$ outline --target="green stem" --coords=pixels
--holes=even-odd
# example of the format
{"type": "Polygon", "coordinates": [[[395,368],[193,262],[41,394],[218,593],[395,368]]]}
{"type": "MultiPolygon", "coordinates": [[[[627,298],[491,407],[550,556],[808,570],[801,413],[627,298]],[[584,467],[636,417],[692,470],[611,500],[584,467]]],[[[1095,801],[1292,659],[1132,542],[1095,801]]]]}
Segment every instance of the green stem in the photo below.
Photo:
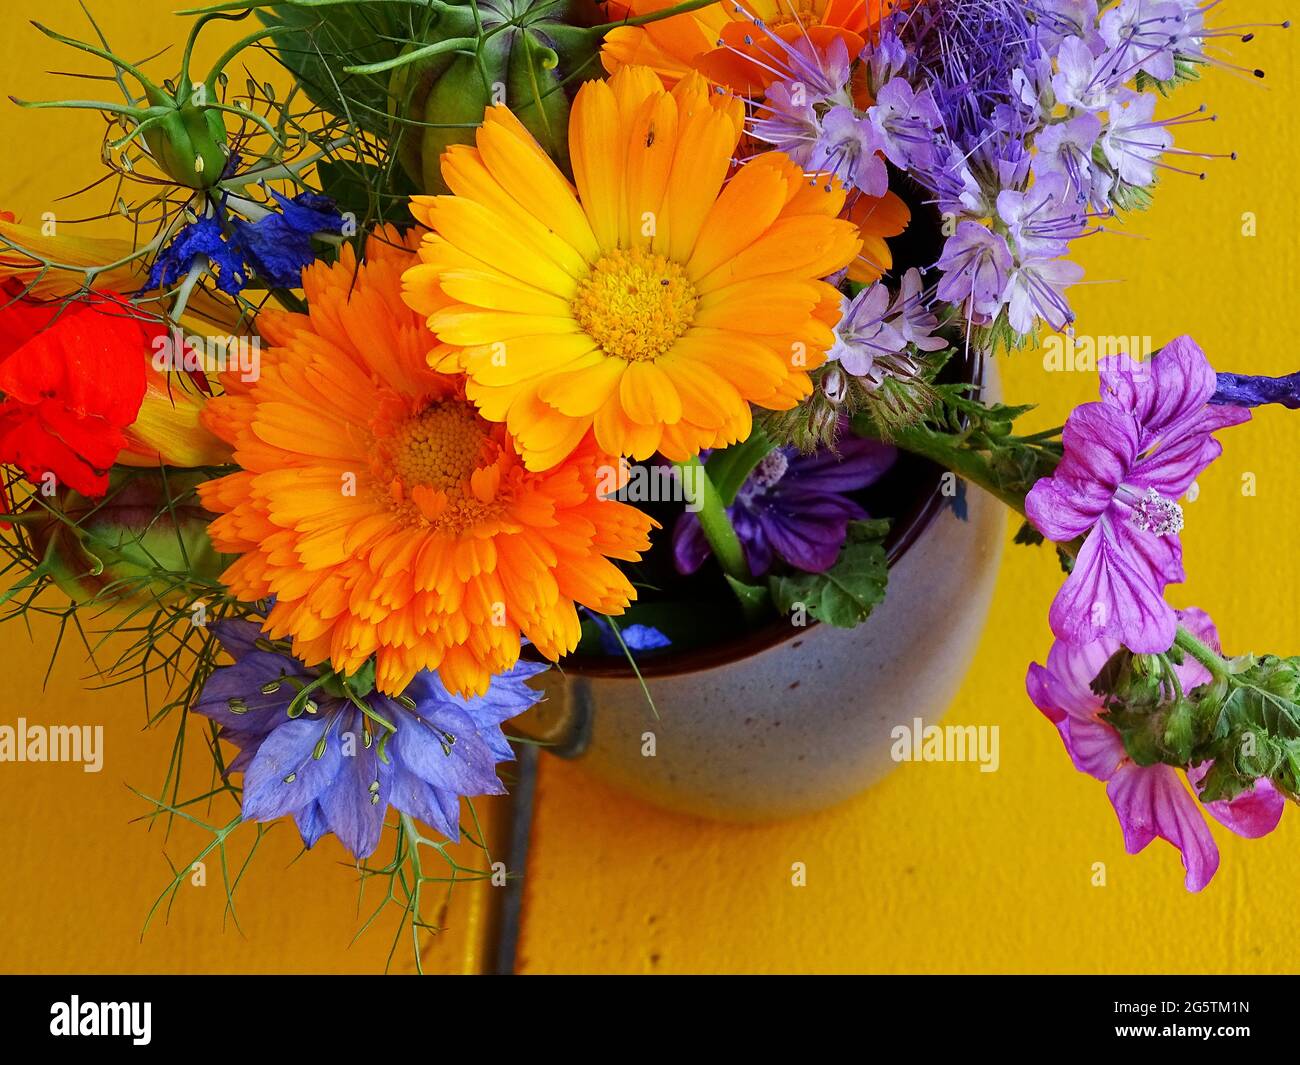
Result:
{"type": "Polygon", "coordinates": [[[1208,670],[1215,681],[1227,682],[1228,676],[1227,663],[1219,654],[1183,627],[1179,625],[1174,644],[1184,651],[1208,670]]]}
{"type": "Polygon", "coordinates": [[[686,14],[713,5],[720,0],[686,0],[672,7],[596,26],[591,28],[591,33],[604,33],[616,28],[627,26],[637,27],[649,24],[682,14],[686,14]]]}
{"type": "Polygon", "coordinates": [[[752,589],[754,579],[723,499],[697,456],[690,459],[676,464],[687,490],[695,492],[690,501],[696,508],[701,529],[713,553],[727,576],[747,621],[754,624],[764,619],[766,612],[761,597],[746,596],[737,585],[752,589]]]}
{"type": "Polygon", "coordinates": [[[693,486],[697,495],[690,501],[698,508],[697,515],[703,532],[724,571],[734,579],[746,583],[752,583],[753,577],[746,560],[743,549],[721,498],[697,455],[677,464],[688,490],[693,486]]]}
{"type": "MultiPolygon", "coordinates": [[[[1024,515],[1024,498],[1020,493],[1008,490],[999,483],[988,463],[980,453],[967,449],[949,439],[946,434],[937,433],[923,426],[911,426],[896,432],[890,442],[903,449],[931,460],[984,490],[1018,513],[1024,515]]],[[[863,425],[859,422],[854,425],[860,431],[863,425]]]]}

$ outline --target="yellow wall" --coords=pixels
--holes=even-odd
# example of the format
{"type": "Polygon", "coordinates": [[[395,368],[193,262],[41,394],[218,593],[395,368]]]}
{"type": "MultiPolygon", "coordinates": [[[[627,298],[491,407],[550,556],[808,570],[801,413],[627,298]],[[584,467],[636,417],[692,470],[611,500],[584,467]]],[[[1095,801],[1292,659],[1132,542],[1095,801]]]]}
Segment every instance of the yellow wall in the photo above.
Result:
{"type": "MultiPolygon", "coordinates": [[[[1050,646],[1045,612],[1062,576],[1051,553],[1009,546],[985,637],[948,721],[1001,726],[1001,770],[982,775],[970,764],[910,763],[846,806],[808,819],[760,828],[723,827],[660,813],[611,793],[570,765],[545,759],[529,876],[522,968],[525,972],[862,971],[1295,971],[1300,889],[1300,811],[1289,809],[1278,832],[1262,842],[1240,840],[1214,826],[1224,856],[1218,877],[1199,897],[1185,894],[1177,852],[1160,841],[1129,858],[1102,785],[1073,771],[1054,730],[1023,695],[1025,666],[1050,646]],[[1106,863],[1108,887],[1090,887],[1091,865],[1106,863]],[[791,864],[807,865],[807,887],[791,887],[791,864]]],[[[1127,236],[1092,236],[1079,249],[1091,285],[1073,291],[1080,335],[1151,335],[1157,345],[1184,331],[1197,338],[1218,368],[1273,374],[1300,369],[1300,352],[1291,335],[1297,312],[1297,69],[1293,36],[1265,31],[1251,44],[1230,46],[1239,63],[1267,68],[1263,83],[1218,72],[1168,102],[1185,111],[1207,102],[1219,121],[1178,131],[1178,144],[1206,151],[1239,151],[1239,160],[1206,163],[1207,180],[1168,175],[1153,210],[1121,224],[1127,236]],[[1243,212],[1256,215],[1257,237],[1242,236],[1243,212]]],[[[1171,589],[1172,602],[1208,609],[1230,650],[1300,652],[1300,500],[1296,493],[1300,414],[1268,409],[1247,427],[1224,432],[1225,455],[1202,477],[1200,498],[1186,506],[1187,586],[1171,589]],[[1243,472],[1256,473],[1259,494],[1245,499],[1238,490],[1243,472]]],[[[1044,372],[1039,355],[1025,352],[1000,363],[1008,402],[1040,402],[1033,427],[1057,425],[1073,404],[1096,397],[1095,374],[1044,372]]],[[[1287,18],[1289,5],[1267,1],[1222,5],[1220,22],[1287,18]]]]}
{"type": "MultiPolygon", "coordinates": [[[[70,638],[47,690],[41,687],[56,627],[38,623],[30,640],[19,623],[0,628],[0,724],[14,724],[18,718],[63,724],[104,724],[105,765],[99,774],[85,774],[78,765],[0,764],[0,972],[383,972],[396,925],[383,919],[352,946],[351,941],[386,887],[374,881],[359,906],[357,873],[349,856],[331,836],[295,862],[303,848],[291,823],[280,823],[268,834],[235,897],[242,935],[223,914],[225,903],[218,854],[207,859],[207,887],[182,886],[167,925],[161,913],[141,942],[141,929],[151,904],[173,877],[167,861],[186,864],[211,838],[179,821],[171,838],[134,821],[152,809],[127,788],[157,797],[176,731],[170,723],[144,732],[145,714],[138,684],[91,693],[85,651],[70,638]]],[[[21,111],[6,100],[0,108],[6,165],[0,173],[0,206],[31,222],[49,210],[62,222],[96,214],[111,206],[109,184],[69,202],[54,201],[102,176],[98,148],[104,123],[95,113],[21,111]]],[[[38,3],[7,3],[0,10],[0,59],[4,91],[23,98],[100,98],[112,88],[45,75],[47,69],[102,73],[106,65],[48,40],[26,23],[30,16],[65,34],[87,40],[93,34],[75,0],[44,0],[38,3]]],[[[148,68],[161,77],[175,66],[189,22],[168,13],[188,5],[159,0],[91,0],[90,7],[118,53],[136,61],[170,45],[172,52],[148,68]]],[[[431,905],[425,915],[449,930],[424,948],[425,971],[472,972],[480,967],[490,886],[459,886],[449,911],[431,905]]],[[[211,770],[198,727],[191,727],[187,795],[203,794],[211,770]]],[[[252,21],[211,26],[200,54],[209,60],[255,25],[252,21]]],[[[233,837],[230,861],[236,871],[253,838],[247,827],[233,837]]],[[[393,955],[393,971],[413,969],[412,948],[404,940],[393,955]]],[[[234,814],[228,803],[196,814],[222,825],[234,814]]],[[[274,78],[276,66],[253,55],[253,67],[274,78]]],[[[495,799],[478,806],[491,831],[495,799]]],[[[101,224],[77,231],[129,234],[101,224]]],[[[374,862],[392,850],[390,834],[374,862]]],[[[466,848],[460,857],[467,865],[476,857],[466,848]]]]}
{"type": "MultiPolygon", "coordinates": [[[[1050,643],[1044,615],[1061,576],[1049,552],[1009,548],[983,645],[948,720],[1001,726],[1001,770],[981,775],[971,765],[911,764],[842,809],[778,826],[734,828],[666,815],[611,793],[568,764],[544,759],[521,953],[522,971],[1284,971],[1292,969],[1300,814],[1289,810],[1279,832],[1264,841],[1241,841],[1215,828],[1224,856],[1219,876],[1199,897],[1184,894],[1177,854],[1159,841],[1138,857],[1127,857],[1102,786],[1073,772],[1053,730],[1023,696],[1023,671],[1050,643]],[[1106,863],[1108,886],[1090,887],[1093,862],[1106,863]],[[789,883],[796,860],[808,867],[807,887],[789,883]]],[[[382,932],[347,947],[355,925],[355,876],[332,841],[290,867],[298,849],[291,827],[276,827],[248,875],[240,913],[245,935],[221,927],[221,888],[184,889],[171,922],[137,941],[143,914],[169,876],[159,835],[129,821],[145,810],[125,785],[151,790],[167,754],[168,735],[141,733],[142,710],[134,690],[86,693],[75,655],[39,695],[48,632],[31,641],[14,628],[0,632],[0,724],[22,716],[106,723],[109,765],[96,777],[69,766],[0,766],[0,968],[27,971],[374,971],[389,945],[382,932]]],[[[1125,236],[1090,237],[1079,255],[1096,283],[1074,291],[1080,334],[1196,336],[1219,368],[1277,373],[1300,369],[1290,331],[1295,313],[1296,164],[1295,63],[1285,32],[1264,32],[1253,45],[1231,47],[1241,62],[1268,68],[1265,83],[1217,72],[1172,101],[1185,111],[1207,100],[1220,121],[1179,131],[1183,146],[1239,152],[1238,162],[1209,162],[1206,182],[1169,175],[1154,210],[1124,223],[1125,236]],[[1244,212],[1255,214],[1257,236],[1242,236],[1244,212]]],[[[1190,581],[1171,597],[1210,610],[1229,650],[1300,651],[1294,478],[1300,416],[1270,409],[1249,427],[1224,433],[1225,455],[1201,480],[1201,496],[1187,507],[1186,555],[1190,581]],[[1246,471],[1257,475],[1257,496],[1239,492],[1246,471]]],[[[0,205],[30,216],[98,174],[94,115],[36,116],[0,109],[8,146],[0,184],[0,205]]],[[[40,69],[90,69],[24,25],[36,5],[9,4],[0,15],[4,91],[36,97],[70,91],[40,69]]],[[[1057,425],[1071,405],[1094,395],[1095,376],[1045,372],[1037,354],[1024,353],[1001,364],[1008,400],[1040,400],[1036,426],[1057,425]]],[[[110,36],[135,56],[149,54],[176,37],[162,0],[94,4],[110,36]]],[[[426,966],[454,972],[474,967],[483,893],[466,892],[449,918],[458,931],[426,953],[426,966]]],[[[60,29],[83,32],[73,0],[43,0],[38,17],[60,29]]],[[[1222,21],[1287,17],[1283,3],[1271,1],[1227,6],[1222,21]]],[[[198,837],[188,833],[165,848],[175,862],[191,854],[198,837]]]]}

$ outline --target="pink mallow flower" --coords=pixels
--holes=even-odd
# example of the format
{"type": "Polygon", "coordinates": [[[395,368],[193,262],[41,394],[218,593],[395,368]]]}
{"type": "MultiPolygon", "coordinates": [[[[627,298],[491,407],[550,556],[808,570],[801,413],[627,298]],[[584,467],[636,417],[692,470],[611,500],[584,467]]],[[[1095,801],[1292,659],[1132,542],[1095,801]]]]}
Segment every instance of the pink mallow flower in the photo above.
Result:
{"type": "Polygon", "coordinates": [[[1062,434],[1064,454],[1053,475],[1038,481],[1026,497],[1026,515],[1047,539],[1063,544],[1084,537],[1072,570],[1050,607],[1049,620],[1053,633],[1066,644],[1087,645],[1101,638],[1114,639],[1136,653],[1163,653],[1174,643],[1176,614],[1163,598],[1165,586],[1185,580],[1179,537],[1184,515],[1177,501],[1222,450],[1212,432],[1249,419],[1249,411],[1233,406],[1207,405],[1216,390],[1216,376],[1200,348],[1186,335],[1172,341],[1145,363],[1122,356],[1100,360],[1101,400],[1080,405],[1070,414],[1062,434]]]}
{"type": "MultiPolygon", "coordinates": [[[[1231,800],[1201,804],[1188,792],[1183,773],[1169,765],[1139,766],[1129,758],[1119,733],[1101,717],[1102,699],[1090,689],[1092,681],[1119,646],[1116,641],[1104,639],[1080,646],[1057,642],[1050,648],[1046,665],[1030,664],[1026,680],[1027,692],[1037,707],[1055,724],[1077,769],[1107,783],[1107,793],[1119,819],[1128,853],[1137,853],[1158,836],[1181,851],[1187,890],[1197,893],[1213,878],[1219,863],[1218,849],[1203,817],[1202,809],[1239,836],[1254,838],[1268,834],[1278,825],[1285,800],[1267,779],[1258,779],[1252,789],[1231,800]]],[[[1211,619],[1200,610],[1190,609],[1179,613],[1179,621],[1202,641],[1217,649],[1219,640],[1211,619]]],[[[1185,692],[1210,680],[1209,671],[1189,657],[1175,669],[1185,692]]],[[[1186,777],[1194,792],[1212,764],[1207,762],[1188,770],[1186,777]]]]}

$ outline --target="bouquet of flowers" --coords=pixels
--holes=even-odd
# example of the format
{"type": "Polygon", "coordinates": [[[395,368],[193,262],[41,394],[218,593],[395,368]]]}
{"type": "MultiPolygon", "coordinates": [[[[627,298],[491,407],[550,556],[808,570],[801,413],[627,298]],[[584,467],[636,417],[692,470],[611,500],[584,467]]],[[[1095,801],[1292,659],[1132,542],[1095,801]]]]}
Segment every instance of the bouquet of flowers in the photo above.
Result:
{"type": "Polygon", "coordinates": [[[575,652],[642,663],[801,613],[830,626],[859,626],[887,594],[891,520],[944,469],[1026,515],[1019,541],[1056,544],[1067,575],[1048,619],[1058,642],[1027,679],[1030,698],[1058,728],[1076,768],[1105,781],[1131,851],[1160,836],[1181,849],[1190,890],[1206,885],[1218,861],[1201,809],[1243,835],[1266,834],[1300,791],[1300,658],[1223,654],[1208,616],[1167,603],[1166,586],[1182,581],[1179,499],[1220,450],[1215,436],[1267,401],[1300,406],[1300,381],[1217,373],[1186,336],[1144,360],[1117,354],[1100,362],[1101,395],[1052,432],[1019,435],[1013,423],[1029,409],[982,398],[969,367],[1070,326],[1071,245],[1147,205],[1163,173],[1194,174],[1207,154],[1174,147],[1175,130],[1214,118],[1202,108],[1157,118],[1157,102],[1217,63],[1219,41],[1251,39],[1241,26],[1216,29],[1193,0],[655,0],[229,0],[193,12],[177,66],[131,63],[97,32],[87,41],[37,29],[103,64],[116,98],[18,102],[28,109],[88,108],[105,120],[101,153],[126,237],[80,236],[55,219],[0,219],[0,449],[6,617],[51,613],[84,637],[101,625],[126,648],[102,673],[167,688],[154,720],[205,732],[219,786],[191,798],[171,770],[157,812],[182,817],[195,801],[234,803],[220,840],[240,826],[292,816],[307,848],[331,832],[363,863],[379,850],[412,933],[420,929],[421,852],[460,838],[465,803],[503,790],[497,766],[513,757],[508,723],[539,701],[538,677],[575,652]],[[250,25],[207,71],[197,69],[196,46],[231,21],[250,25]],[[268,53],[284,67],[280,90],[236,73],[246,53],[268,53]]]}

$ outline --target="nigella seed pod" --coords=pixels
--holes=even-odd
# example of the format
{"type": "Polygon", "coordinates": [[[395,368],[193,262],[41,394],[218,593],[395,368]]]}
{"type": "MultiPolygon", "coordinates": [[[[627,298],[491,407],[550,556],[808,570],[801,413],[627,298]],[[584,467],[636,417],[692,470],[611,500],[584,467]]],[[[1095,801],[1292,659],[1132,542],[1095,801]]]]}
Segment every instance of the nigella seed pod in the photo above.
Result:
{"type": "Polygon", "coordinates": [[[198,190],[210,188],[221,179],[228,159],[227,132],[222,114],[217,110],[187,103],[179,107],[171,104],[173,111],[144,132],[142,136],[155,162],[171,179],[184,186],[198,190]]]}
{"type": "Polygon", "coordinates": [[[566,78],[576,70],[589,69],[599,50],[602,35],[575,23],[570,4],[551,0],[519,0],[498,10],[489,5],[476,12],[470,3],[442,4],[424,39],[406,46],[403,64],[392,68],[388,88],[392,140],[403,168],[425,194],[449,192],[441,171],[442,154],[452,145],[474,143],[475,129],[489,107],[505,104],[565,172],[569,170],[567,133],[570,93],[577,89],[577,79],[566,78]],[[483,33],[475,48],[438,49],[440,45],[471,41],[483,33]]]}
{"type": "MultiPolygon", "coordinates": [[[[123,169],[133,171],[124,150],[130,143],[142,141],[155,163],[172,181],[195,190],[209,189],[221,181],[230,153],[217,85],[224,84],[223,66],[249,45],[282,32],[280,27],[261,28],[229,48],[201,81],[190,76],[190,61],[197,35],[208,22],[230,16],[210,11],[195,21],[185,46],[179,75],[158,85],[136,65],[99,44],[75,40],[34,22],[34,26],[48,37],[106,61],[115,69],[115,79],[125,88],[126,78],[139,84],[140,94],[125,107],[116,102],[103,107],[116,116],[125,135],[109,143],[108,147],[123,152],[123,169]]],[[[93,102],[75,100],[30,102],[18,100],[19,105],[35,107],[84,107],[93,102]]],[[[266,120],[250,113],[250,118],[274,134],[266,120]]]]}
{"type": "Polygon", "coordinates": [[[201,474],[117,468],[112,473],[104,499],[89,499],[67,488],[47,502],[49,516],[27,527],[50,575],[74,603],[123,608],[185,605],[191,598],[195,583],[215,582],[232,559],[215,551],[206,531],[213,516],[198,503],[196,487],[205,478],[201,474]]]}

